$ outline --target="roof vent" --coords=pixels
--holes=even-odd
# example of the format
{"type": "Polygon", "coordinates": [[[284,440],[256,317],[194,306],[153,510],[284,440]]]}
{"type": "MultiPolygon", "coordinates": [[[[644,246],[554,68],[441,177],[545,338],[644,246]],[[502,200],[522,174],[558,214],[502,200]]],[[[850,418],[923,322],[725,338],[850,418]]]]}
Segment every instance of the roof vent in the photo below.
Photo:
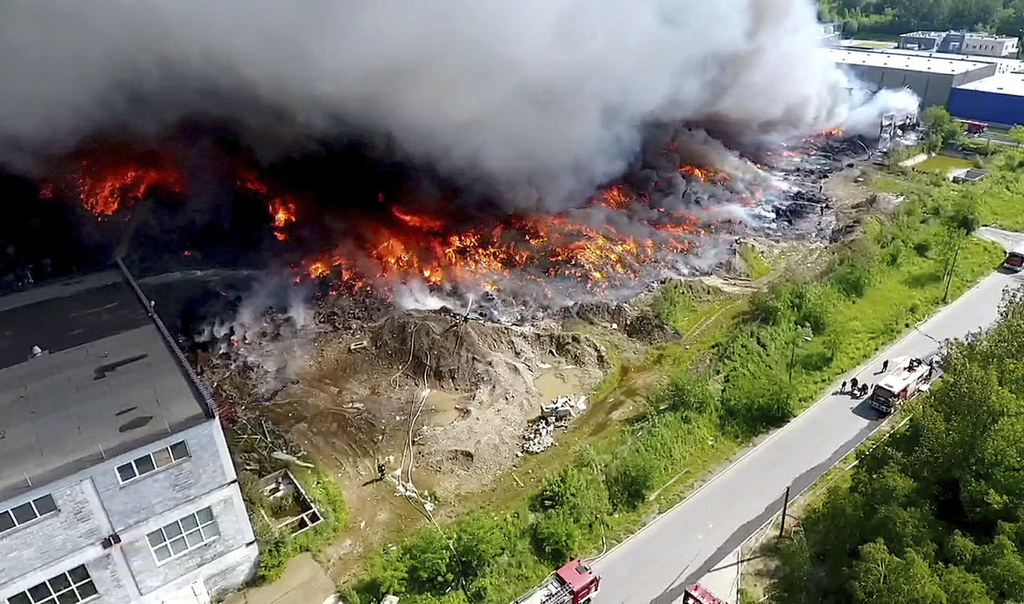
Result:
{"type": "Polygon", "coordinates": [[[30,358],[36,358],[42,355],[48,353],[35,344],[31,349],[30,353],[30,358]]]}

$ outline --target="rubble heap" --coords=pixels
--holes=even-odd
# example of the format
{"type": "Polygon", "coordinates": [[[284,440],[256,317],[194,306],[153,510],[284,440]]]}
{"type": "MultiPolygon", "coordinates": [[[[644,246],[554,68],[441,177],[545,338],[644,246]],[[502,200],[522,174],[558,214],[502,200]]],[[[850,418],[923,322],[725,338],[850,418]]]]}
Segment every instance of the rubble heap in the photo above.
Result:
{"type": "Polygon", "coordinates": [[[573,418],[587,410],[587,396],[581,396],[575,399],[569,396],[560,396],[551,403],[542,405],[540,416],[530,421],[523,433],[522,452],[527,453],[539,453],[554,445],[554,434],[557,429],[566,430],[573,418]]]}

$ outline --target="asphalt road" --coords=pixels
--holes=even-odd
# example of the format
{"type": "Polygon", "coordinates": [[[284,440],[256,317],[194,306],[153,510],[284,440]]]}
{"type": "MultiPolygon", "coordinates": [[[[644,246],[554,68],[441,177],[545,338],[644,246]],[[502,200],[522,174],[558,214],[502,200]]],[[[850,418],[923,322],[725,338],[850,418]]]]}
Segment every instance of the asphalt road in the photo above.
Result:
{"type": "MultiPolygon", "coordinates": [[[[793,496],[803,491],[880,426],[882,419],[863,401],[832,392],[702,486],[697,492],[595,562],[595,567],[602,577],[600,603],[653,602],[669,604],[682,597],[684,586],[701,577],[773,516],[779,516],[784,489],[789,485],[793,496]]],[[[994,273],[980,282],[977,286],[867,363],[842,378],[875,384],[883,359],[906,355],[922,357],[937,351],[942,340],[961,337],[992,324],[998,316],[998,308],[1004,289],[1024,286],[1024,274],[994,273]]],[[[1008,246],[1024,242],[1024,235],[984,228],[981,234],[1008,246]]]]}

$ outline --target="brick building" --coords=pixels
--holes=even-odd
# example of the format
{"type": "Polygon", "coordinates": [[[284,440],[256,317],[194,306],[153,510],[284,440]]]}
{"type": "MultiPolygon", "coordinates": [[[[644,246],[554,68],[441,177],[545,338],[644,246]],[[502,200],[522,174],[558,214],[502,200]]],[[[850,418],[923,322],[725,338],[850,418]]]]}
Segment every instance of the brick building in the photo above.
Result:
{"type": "Polygon", "coordinates": [[[203,602],[238,588],[254,571],[258,552],[223,435],[210,401],[149,304],[124,267],[0,297],[0,604],[203,602]]]}

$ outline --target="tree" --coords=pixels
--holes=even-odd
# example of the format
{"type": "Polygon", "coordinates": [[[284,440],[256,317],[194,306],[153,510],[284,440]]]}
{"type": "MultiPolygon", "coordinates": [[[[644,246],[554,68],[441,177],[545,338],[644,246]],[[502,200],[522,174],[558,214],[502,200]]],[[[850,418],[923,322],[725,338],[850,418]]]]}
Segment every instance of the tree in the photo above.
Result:
{"type": "Polygon", "coordinates": [[[853,582],[852,588],[857,600],[862,602],[939,604],[947,601],[938,579],[929,564],[913,551],[908,552],[904,559],[892,554],[880,539],[861,547],[859,559],[855,562],[852,570],[853,582]]]}
{"type": "Polygon", "coordinates": [[[952,118],[951,114],[942,106],[933,106],[926,108],[922,115],[922,122],[925,127],[926,148],[931,152],[936,152],[951,143],[955,142],[962,133],[962,124],[952,118]]]}
{"type": "Polygon", "coordinates": [[[1009,133],[1009,138],[1016,142],[1019,147],[1024,141],[1024,126],[1017,124],[1010,129],[1009,133]]]}

